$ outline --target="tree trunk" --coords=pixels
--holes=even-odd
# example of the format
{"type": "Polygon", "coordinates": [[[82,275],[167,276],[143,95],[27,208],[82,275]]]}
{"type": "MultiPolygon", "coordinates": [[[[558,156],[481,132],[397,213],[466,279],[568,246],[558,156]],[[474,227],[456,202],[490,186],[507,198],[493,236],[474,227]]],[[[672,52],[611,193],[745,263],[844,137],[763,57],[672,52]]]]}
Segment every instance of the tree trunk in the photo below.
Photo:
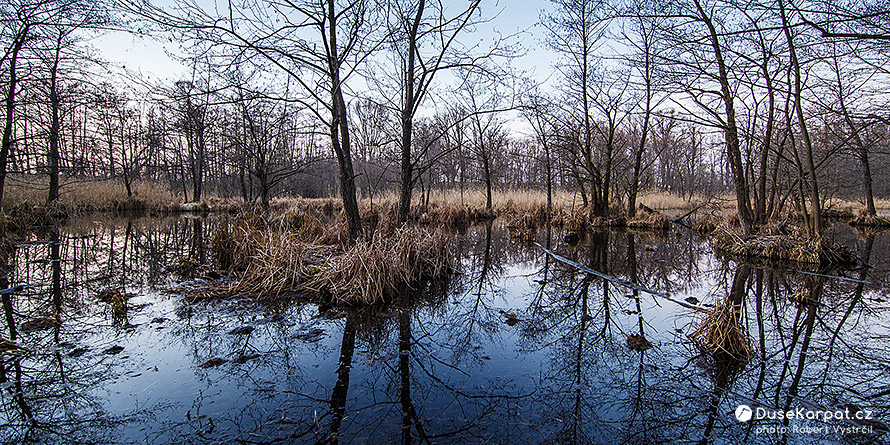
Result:
{"type": "Polygon", "coordinates": [[[347,222],[350,241],[355,241],[362,236],[361,220],[356,197],[355,178],[350,149],[350,140],[347,111],[340,82],[340,71],[338,51],[336,40],[336,16],[334,8],[334,0],[328,0],[329,40],[329,52],[328,59],[332,92],[332,118],[331,133],[332,145],[338,158],[340,190],[347,222]]]}
{"type": "Polygon", "coordinates": [[[795,48],[783,2],[780,0],[780,9],[784,31],[790,54],[790,61],[795,75],[794,86],[794,105],[797,116],[805,151],[804,156],[807,178],[809,185],[808,189],[812,214],[811,235],[816,236],[821,235],[822,229],[821,203],[820,199],[811,139],[808,131],[802,106],[802,96],[801,71],[795,48]]]}
{"type": "Polygon", "coordinates": [[[550,155],[550,150],[544,137],[542,136],[541,140],[545,153],[545,164],[546,182],[547,204],[547,212],[548,226],[551,216],[552,218],[552,190],[553,186],[552,169],[550,155]]]}
{"type": "Polygon", "coordinates": [[[57,200],[59,195],[59,156],[60,122],[59,111],[61,98],[59,97],[58,86],[58,71],[60,58],[61,42],[62,36],[60,35],[55,48],[55,52],[50,74],[49,97],[51,119],[49,133],[49,139],[47,159],[49,178],[49,189],[47,203],[51,204],[57,200]]]}
{"type": "Polygon", "coordinates": [[[749,194],[748,184],[744,174],[744,165],[742,161],[732,91],[730,86],[728,73],[716,30],[711,19],[706,13],[698,0],[694,1],[702,20],[708,28],[710,35],[710,41],[718,67],[719,81],[721,88],[721,95],[725,106],[726,118],[726,126],[724,130],[727,154],[734,182],[738,213],[743,232],[747,235],[753,234],[754,229],[749,194]]]}
{"type": "Polygon", "coordinates": [[[486,190],[486,210],[492,210],[492,180],[491,175],[490,164],[489,160],[487,156],[482,156],[483,166],[483,170],[485,178],[486,190]]]}
{"type": "Polygon", "coordinates": [[[871,168],[869,158],[869,150],[865,145],[853,120],[846,106],[844,90],[839,67],[835,64],[835,70],[838,82],[838,95],[839,103],[845,122],[850,129],[856,143],[857,153],[863,168],[863,176],[864,196],[866,204],[866,214],[870,216],[876,216],[876,209],[874,200],[871,168]]]}
{"type": "MultiPolygon", "coordinates": [[[[768,93],[768,107],[769,107],[764,138],[761,149],[760,164],[760,175],[758,179],[757,190],[757,199],[755,203],[756,211],[756,221],[760,224],[765,224],[767,221],[767,172],[768,168],[769,152],[771,148],[773,129],[775,121],[775,94],[772,79],[769,74],[768,64],[764,53],[764,58],[762,69],[765,80],[768,93]]],[[[777,178],[773,177],[775,187],[776,187],[775,181],[777,178]]]]}
{"type": "Polygon", "coordinates": [[[414,112],[416,104],[415,89],[415,77],[414,77],[417,37],[419,27],[425,7],[425,0],[420,0],[417,6],[417,10],[407,39],[408,47],[404,83],[404,101],[401,113],[401,120],[402,132],[401,136],[400,183],[400,195],[398,213],[398,224],[404,224],[408,219],[410,208],[413,183],[413,169],[411,163],[411,150],[414,112]]]}
{"type": "Polygon", "coordinates": [[[0,203],[4,194],[5,179],[7,174],[7,166],[8,160],[11,154],[13,123],[15,103],[15,93],[17,85],[17,71],[16,67],[18,55],[27,36],[29,25],[26,25],[19,35],[17,35],[13,47],[10,58],[9,67],[10,72],[9,79],[9,87],[8,94],[5,105],[5,115],[6,119],[2,139],[2,146],[0,146],[0,203]]]}

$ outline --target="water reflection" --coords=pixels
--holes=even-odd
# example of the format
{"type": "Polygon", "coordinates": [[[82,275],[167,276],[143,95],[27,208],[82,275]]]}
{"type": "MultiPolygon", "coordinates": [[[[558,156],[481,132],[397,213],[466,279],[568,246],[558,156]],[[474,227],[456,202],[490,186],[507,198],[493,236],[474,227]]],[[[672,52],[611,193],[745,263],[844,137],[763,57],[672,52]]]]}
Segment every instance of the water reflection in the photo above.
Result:
{"type": "MultiPolygon", "coordinates": [[[[2,295],[6,337],[29,350],[22,358],[3,355],[0,441],[164,442],[278,442],[480,442],[659,443],[670,440],[704,443],[842,443],[850,437],[830,432],[819,434],[794,433],[792,427],[819,423],[785,419],[738,422],[732,413],[739,404],[772,409],[859,407],[873,411],[878,422],[890,419],[890,362],[883,347],[888,337],[886,275],[890,263],[889,236],[839,230],[837,237],[856,247],[865,266],[849,271],[745,263],[712,255],[706,242],[687,233],[593,232],[569,246],[558,231],[545,228],[536,241],[586,266],[701,306],[707,312],[725,309],[724,326],[738,333],[751,349],[745,354],[704,347],[693,335],[708,317],[659,297],[619,286],[552,261],[537,248],[514,243],[498,220],[473,228],[453,242],[461,270],[448,282],[406,291],[388,306],[362,310],[295,303],[263,307],[248,299],[190,304],[177,291],[180,285],[198,286],[206,274],[181,277],[169,270],[183,258],[212,269],[207,240],[217,223],[212,219],[178,218],[161,221],[129,220],[78,223],[41,234],[2,251],[0,286],[32,284],[24,293],[2,295]],[[96,296],[111,288],[129,295],[123,313],[96,296]],[[766,426],[777,433],[758,434],[766,426]]],[[[879,423],[875,432],[859,439],[881,441],[879,423]]]]}

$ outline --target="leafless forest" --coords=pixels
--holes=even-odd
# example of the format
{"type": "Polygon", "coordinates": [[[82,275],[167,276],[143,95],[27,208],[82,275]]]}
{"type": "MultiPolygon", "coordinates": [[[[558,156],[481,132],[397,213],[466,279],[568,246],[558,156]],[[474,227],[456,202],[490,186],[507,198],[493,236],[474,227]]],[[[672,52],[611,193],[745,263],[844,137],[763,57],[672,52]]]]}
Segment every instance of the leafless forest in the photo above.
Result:
{"type": "MultiPolygon", "coordinates": [[[[103,2],[15,0],[2,8],[4,125],[0,169],[0,188],[41,186],[47,204],[80,182],[101,179],[122,183],[129,197],[134,183],[148,180],[188,203],[214,196],[264,204],[279,196],[341,198],[353,238],[361,233],[357,199],[390,193],[398,195],[398,220],[410,219],[412,199],[435,191],[475,189],[571,190],[592,217],[634,216],[639,193],[659,189],[682,196],[733,194],[737,216],[745,232],[791,211],[804,217],[813,234],[823,230],[822,215],[836,197],[859,204],[863,215],[876,216],[876,200],[887,195],[887,71],[888,13],[883,2],[569,1],[524,5],[522,14],[541,14],[538,27],[506,33],[489,27],[495,17],[520,13],[511,5],[492,2],[242,2],[229,4],[137,1],[103,2]],[[99,35],[122,31],[172,44],[191,73],[183,78],[158,79],[115,69],[90,42],[99,35]],[[552,66],[515,66],[534,45],[544,45],[553,56],[552,66]]],[[[17,205],[4,196],[4,207],[17,205]]]]}

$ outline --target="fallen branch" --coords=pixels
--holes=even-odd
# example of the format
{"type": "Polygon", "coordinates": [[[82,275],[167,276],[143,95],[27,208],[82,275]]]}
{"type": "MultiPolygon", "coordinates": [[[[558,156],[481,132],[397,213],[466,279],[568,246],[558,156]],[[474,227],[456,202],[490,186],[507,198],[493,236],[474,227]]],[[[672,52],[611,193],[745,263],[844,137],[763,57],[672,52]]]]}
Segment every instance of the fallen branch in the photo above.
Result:
{"type": "Polygon", "coordinates": [[[668,300],[674,303],[693,310],[702,310],[702,308],[679,300],[674,299],[667,294],[650,289],[644,287],[626,280],[601,273],[583,265],[561,256],[546,248],[537,243],[534,244],[549,255],[558,261],[575,268],[583,272],[602,278],[613,283],[639,291],[651,294],[668,300]]]}

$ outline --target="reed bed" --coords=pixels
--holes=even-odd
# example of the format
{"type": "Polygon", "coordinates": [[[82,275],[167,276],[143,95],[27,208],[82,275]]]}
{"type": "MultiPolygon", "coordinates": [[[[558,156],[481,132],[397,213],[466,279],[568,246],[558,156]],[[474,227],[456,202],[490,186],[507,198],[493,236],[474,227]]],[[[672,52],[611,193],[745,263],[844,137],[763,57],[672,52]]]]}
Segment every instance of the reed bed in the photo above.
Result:
{"type": "MultiPolygon", "coordinates": [[[[661,210],[682,209],[697,207],[711,200],[711,199],[699,194],[694,194],[688,197],[684,197],[669,191],[661,190],[651,190],[641,193],[637,198],[637,203],[642,204],[653,209],[661,210]]],[[[729,207],[733,201],[731,197],[727,195],[719,197],[719,201],[726,203],[725,206],[729,207]]]]}
{"type": "MultiPolygon", "coordinates": [[[[157,183],[146,181],[134,181],[131,185],[132,196],[127,195],[124,183],[119,180],[100,180],[92,178],[62,178],[58,201],[54,205],[53,211],[72,214],[99,211],[118,211],[172,209],[178,207],[180,202],[169,188],[157,183]]],[[[10,175],[7,180],[2,203],[4,210],[23,206],[40,207],[46,204],[48,193],[48,178],[44,175],[10,175]]]]}
{"type": "Polygon", "coordinates": [[[798,229],[783,225],[774,225],[762,228],[759,234],[750,236],[743,236],[738,230],[731,226],[724,224],[714,229],[711,235],[712,246],[717,250],[741,257],[760,258],[818,264],[853,264],[856,260],[850,251],[842,246],[835,245],[825,238],[819,237],[808,237],[798,229]]]}

